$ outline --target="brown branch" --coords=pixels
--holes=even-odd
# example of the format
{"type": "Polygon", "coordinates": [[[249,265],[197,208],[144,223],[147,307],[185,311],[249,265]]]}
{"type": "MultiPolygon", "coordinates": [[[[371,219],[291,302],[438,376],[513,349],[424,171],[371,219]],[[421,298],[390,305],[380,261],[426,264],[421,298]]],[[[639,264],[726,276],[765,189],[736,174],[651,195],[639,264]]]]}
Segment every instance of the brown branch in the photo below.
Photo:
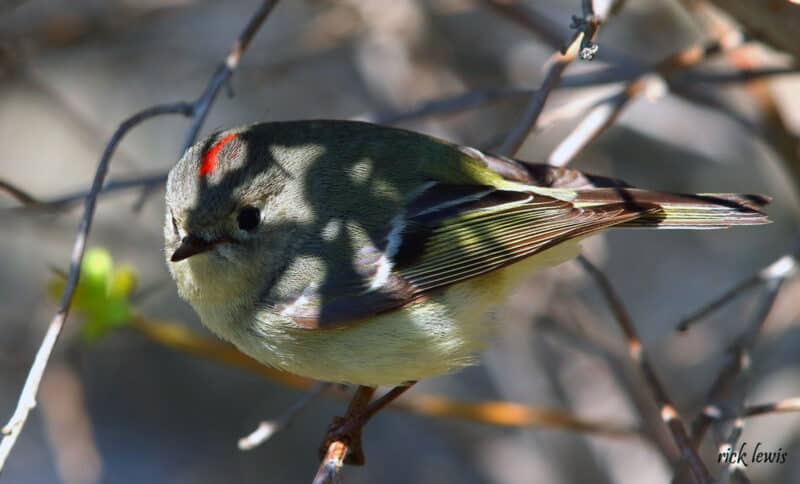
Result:
{"type": "Polygon", "coordinates": [[[541,40],[552,49],[562,49],[566,35],[566,31],[559,27],[558,23],[540,13],[540,12],[528,7],[517,0],[487,0],[484,2],[498,13],[532,32],[541,40]]]}
{"type": "Polygon", "coordinates": [[[314,478],[311,484],[336,484],[341,483],[340,471],[344,463],[345,458],[349,450],[348,445],[341,441],[336,441],[331,443],[326,454],[321,461],[320,465],[314,478]]]}
{"type": "MultiPolygon", "coordinates": [[[[621,300],[617,295],[606,276],[585,257],[579,255],[579,261],[590,274],[594,277],[611,308],[626,337],[629,355],[640,367],[660,409],[662,420],[669,429],[684,461],[688,464],[692,474],[698,483],[710,483],[714,480],[697,453],[690,444],[689,436],[669,397],[658,379],[650,363],[644,356],[641,343],[631,319],[621,300]]],[[[578,35],[573,41],[566,54],[555,54],[555,58],[541,87],[532,97],[521,121],[505,140],[499,152],[512,157],[522,144],[526,135],[533,129],[549,94],[558,82],[566,66],[574,59],[579,46],[583,45],[584,32],[578,35]]],[[[598,23],[594,23],[596,19],[592,19],[587,36],[594,37],[598,23]]],[[[591,7],[591,1],[584,1],[584,11],[591,7]]],[[[674,58],[669,58],[666,62],[672,62],[674,58]]]]}
{"type": "Polygon", "coordinates": [[[642,344],[629,313],[607,277],[603,272],[581,254],[577,259],[583,267],[595,280],[625,336],[629,356],[639,365],[659,408],[663,421],[669,429],[684,461],[695,479],[699,483],[710,483],[714,481],[705,465],[692,445],[689,436],[683,423],[665,389],[658,378],[651,364],[644,354],[642,344]]]}
{"type": "MultiPolygon", "coordinates": [[[[645,67],[621,67],[617,66],[585,74],[578,74],[562,77],[558,87],[586,87],[619,82],[631,82],[618,93],[595,101],[573,101],[542,113],[536,122],[536,128],[542,128],[564,118],[575,116],[589,108],[589,112],[574,130],[558,146],[549,157],[549,163],[560,167],[575,158],[586,145],[604,132],[618,117],[631,100],[642,92],[646,92],[652,81],[639,79],[642,74],[651,71],[645,67]]],[[[358,116],[356,119],[382,124],[395,124],[432,116],[460,112],[481,107],[485,105],[535,94],[536,90],[511,88],[483,88],[428,101],[408,111],[390,111],[358,116]]],[[[742,82],[793,71],[790,67],[773,69],[754,69],[729,73],[693,74],[687,70],[688,77],[670,78],[670,84],[681,89],[677,94],[687,96],[686,85],[696,82],[742,82]]],[[[66,210],[75,206],[86,198],[88,191],[83,190],[44,200],[39,200],[8,181],[0,180],[0,189],[29,209],[56,210],[66,210]]],[[[100,196],[140,188],[151,190],[162,185],[166,180],[167,172],[111,180],[102,187],[100,196]]]]}
{"type": "Polygon", "coordinates": [[[4,192],[6,193],[23,205],[30,206],[36,206],[41,203],[38,199],[24,190],[4,180],[0,180],[0,192],[4,192]]]}
{"type": "MultiPolygon", "coordinates": [[[[749,329],[739,335],[728,351],[733,357],[730,363],[718,375],[706,400],[707,403],[692,424],[693,447],[698,448],[711,424],[725,417],[722,408],[742,408],[742,402],[726,402],[726,397],[734,383],[750,368],[750,351],[755,344],[789,272],[783,272],[782,274],[766,281],[766,295],[761,299],[752,319],[749,329]]],[[[744,391],[742,391],[740,400],[744,398],[744,391]]]]}
{"type": "Polygon", "coordinates": [[[571,44],[564,54],[557,52],[551,57],[548,71],[539,89],[531,96],[522,118],[506,137],[499,149],[500,154],[512,156],[520,149],[528,134],[535,126],[538,119],[552,90],[557,86],[565,69],[576,57],[581,44],[580,35],[571,44]]]}
{"type": "MultiPolygon", "coordinates": [[[[560,23],[518,0],[484,0],[485,4],[501,15],[529,31],[551,48],[562,52],[566,52],[566,46],[571,44],[574,38],[567,29],[563,28],[560,23]]],[[[617,11],[622,2],[618,1],[608,10],[587,15],[587,12],[594,12],[594,1],[590,2],[592,10],[587,10],[586,1],[582,0],[583,19],[578,18],[578,22],[571,25],[572,29],[596,28],[610,15],[617,11]],[[595,26],[588,26],[592,22],[595,26]]],[[[624,53],[605,46],[602,51],[604,60],[626,66],[632,66],[638,64],[635,60],[624,53]]],[[[585,37],[590,43],[594,41],[594,34],[585,37]]],[[[589,46],[582,40],[581,48],[589,46]]]]}
{"type": "Polygon", "coordinates": [[[260,422],[257,428],[252,432],[238,441],[238,446],[240,450],[252,450],[268,440],[277,433],[288,427],[301,412],[306,409],[308,405],[325,392],[329,387],[330,383],[318,383],[311,391],[304,395],[288,409],[276,419],[260,422]]]}
{"type": "Polygon", "coordinates": [[[112,135],[99,160],[91,188],[85,200],[84,212],[81,218],[72,251],[69,271],[58,309],[50,323],[29,372],[19,398],[17,406],[9,421],[2,430],[3,438],[0,444],[0,471],[1,473],[7,458],[24,426],[30,412],[36,405],[36,397],[41,379],[69,312],[73,296],[80,278],[80,270],[87,239],[90,231],[98,196],[106,176],[112,157],[121,141],[132,128],[154,117],[170,114],[177,114],[194,118],[186,140],[193,140],[203,123],[210,107],[220,88],[230,76],[244,50],[278,0],[264,1],[236,42],[231,54],[226,58],[225,69],[219,69],[210,82],[204,94],[193,103],[181,102],[154,106],[140,111],[121,123],[112,135]]]}
{"type": "MultiPolygon", "coordinates": [[[[363,465],[363,455],[360,438],[346,438],[333,438],[327,446],[326,451],[320,462],[317,472],[312,482],[316,484],[335,483],[340,481],[339,473],[347,458],[352,446],[357,454],[356,460],[358,465],[363,465]]],[[[376,387],[358,386],[355,393],[349,403],[345,416],[340,419],[343,425],[352,424],[357,418],[362,416],[368,407],[376,389],[376,387]]]]}
{"type": "Polygon", "coordinates": [[[792,255],[784,255],[752,276],[742,281],[735,286],[693,313],[683,319],[677,326],[678,331],[687,331],[691,325],[711,314],[748,290],[757,287],[766,282],[775,279],[781,279],[789,277],[796,272],[797,268],[795,257],[792,255]]]}
{"type": "MultiPolygon", "coordinates": [[[[497,401],[462,402],[435,395],[412,395],[395,403],[388,408],[427,417],[444,418],[488,425],[518,428],[542,427],[595,434],[610,437],[627,437],[639,434],[639,430],[622,425],[584,419],[556,409],[541,408],[511,402],[497,401]]],[[[279,384],[301,391],[311,391],[314,386],[314,381],[265,366],[240,352],[232,345],[198,336],[181,324],[165,321],[154,321],[137,315],[130,321],[130,327],[157,344],[178,351],[194,355],[253,372],[279,384]]],[[[343,394],[332,388],[323,395],[344,399],[343,394]]]]}
{"type": "MultiPolygon", "coordinates": [[[[719,39],[705,44],[699,44],[691,46],[667,57],[648,68],[643,69],[618,93],[598,102],[573,130],[561,141],[548,158],[548,163],[555,166],[564,166],[570,162],[590,143],[596,139],[612,125],[633,100],[637,98],[643,93],[650,91],[658,80],[644,75],[652,72],[665,81],[671,82],[671,78],[675,73],[680,72],[700,63],[710,55],[720,51],[723,45],[719,39]]],[[[738,45],[730,42],[726,44],[728,48],[738,45]]]]}
{"type": "MultiPolygon", "coordinates": [[[[507,135],[498,151],[502,155],[513,156],[519,151],[529,133],[533,131],[551,92],[558,86],[561,81],[563,73],[569,64],[578,56],[585,60],[592,60],[598,48],[593,42],[600,26],[608,12],[604,15],[596,14],[592,0],[582,0],[583,17],[574,16],[571,28],[575,29],[576,33],[567,47],[553,54],[549,62],[548,70],[539,89],[532,94],[524,113],[517,124],[507,135]]],[[[503,6],[502,10],[510,8],[506,2],[499,2],[503,6]]],[[[525,9],[513,3],[513,8],[525,9]]],[[[498,2],[489,2],[495,6],[498,2]]]]}
{"type": "MultiPolygon", "coordinates": [[[[192,122],[185,139],[181,155],[193,145],[219,93],[223,87],[227,86],[231,76],[238,66],[242,56],[256,34],[279,0],[264,0],[252,16],[234,43],[225,59],[218,67],[216,71],[207,84],[206,89],[192,104],[192,122]]],[[[139,210],[157,185],[146,185],[133,207],[139,210]]]]}
{"type": "Polygon", "coordinates": [[[184,102],[175,104],[155,106],[141,111],[124,121],[113,134],[98,163],[91,189],[86,199],[84,212],[81,218],[70,261],[70,267],[65,286],[57,312],[51,321],[27,377],[16,408],[8,423],[2,429],[3,437],[0,447],[0,472],[23,427],[30,412],[36,405],[36,396],[42,376],[67,317],[75,290],[79,281],[81,265],[88,235],[91,227],[98,194],[107,173],[111,158],[118,145],[130,129],[150,118],[168,114],[177,114],[188,115],[192,106],[184,102]]]}
{"type": "Polygon", "coordinates": [[[776,413],[787,413],[800,411],[800,397],[794,397],[775,402],[747,406],[743,410],[740,415],[741,418],[746,418],[776,413]]]}

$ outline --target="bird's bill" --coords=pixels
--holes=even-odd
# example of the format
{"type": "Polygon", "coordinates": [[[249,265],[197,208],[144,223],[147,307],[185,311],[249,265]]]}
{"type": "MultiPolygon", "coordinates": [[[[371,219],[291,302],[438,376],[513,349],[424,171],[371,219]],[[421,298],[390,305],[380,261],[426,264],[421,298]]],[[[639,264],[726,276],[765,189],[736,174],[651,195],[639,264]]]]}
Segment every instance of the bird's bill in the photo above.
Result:
{"type": "Polygon", "coordinates": [[[189,234],[182,239],[180,245],[173,253],[170,259],[173,262],[177,262],[198,254],[206,252],[212,249],[217,243],[217,241],[207,241],[195,235],[189,234]]]}

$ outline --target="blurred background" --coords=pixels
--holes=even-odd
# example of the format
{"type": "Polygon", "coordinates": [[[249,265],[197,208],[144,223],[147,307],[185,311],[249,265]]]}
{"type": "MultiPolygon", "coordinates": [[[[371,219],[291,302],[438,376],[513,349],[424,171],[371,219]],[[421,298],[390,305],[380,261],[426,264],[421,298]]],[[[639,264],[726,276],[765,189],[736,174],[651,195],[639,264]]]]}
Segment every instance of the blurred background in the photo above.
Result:
{"type": "MultiPolygon", "coordinates": [[[[766,76],[747,82],[723,77],[743,68],[784,68],[794,66],[792,43],[767,34],[768,45],[756,42],[721,52],[668,76],[649,73],[642,92],[628,98],[618,117],[576,156],[571,166],[664,191],[765,193],[773,197],[770,226],[714,231],[618,231],[584,244],[586,256],[604,269],[630,311],[648,355],[685,422],[691,422],[706,403],[718,373],[731,363],[731,348],[754,327],[765,290],[756,286],[682,333],[675,331],[679,321],[797,247],[797,137],[800,132],[800,78],[796,75],[766,76]]],[[[540,86],[556,40],[569,41],[571,16],[581,14],[580,0],[484,2],[476,0],[308,0],[280,2],[253,41],[229,85],[232,96],[220,95],[202,133],[258,121],[312,118],[374,119],[491,151],[519,121],[531,89],[540,86]],[[466,92],[494,99],[469,109],[463,97],[426,115],[399,117],[433,100],[451,99],[466,92]],[[545,20],[553,35],[525,24],[522,10],[545,20]]],[[[2,483],[213,483],[310,482],[317,468],[317,447],[332,416],[343,413],[344,401],[323,398],[314,402],[285,429],[253,451],[241,452],[235,444],[262,420],[280,417],[303,393],[256,374],[160,345],[131,328],[113,331],[89,344],[81,336],[81,315],[71,315],[41,386],[40,399],[0,476],[2,483]]],[[[88,189],[103,146],[120,121],[147,105],[197,98],[260,2],[175,0],[5,0],[0,5],[0,178],[44,201],[88,189]]],[[[434,394],[465,401],[503,400],[556,409],[605,424],[647,426],[653,423],[650,391],[624,353],[624,339],[597,288],[575,262],[533,276],[495,317],[496,335],[480,366],[418,384],[409,395],[434,394]]],[[[421,483],[664,483],[673,479],[676,455],[641,437],[614,438],[556,428],[512,428],[386,411],[365,428],[366,467],[345,469],[345,483],[421,483]]],[[[599,28],[597,59],[573,62],[517,157],[544,163],[594,107],[612,106],[640,71],[690,47],[707,45],[723,28],[738,32],[719,11],[697,1],[628,0],[599,28]],[[597,83],[603,72],[623,72],[618,82],[597,83]]],[[[4,421],[12,413],[28,369],[55,308],[45,289],[54,269],[66,270],[80,212],[79,205],[61,209],[20,209],[17,199],[0,192],[0,415],[4,421]]],[[[140,287],[132,298],[136,311],[152,320],[179,323],[200,336],[211,338],[188,305],[180,301],[165,266],[162,251],[163,186],[143,197],[139,188],[101,197],[89,245],[104,247],[116,261],[134,266],[140,287]]],[[[787,279],[757,337],[746,337],[751,366],[734,382],[731,402],[763,403],[800,395],[800,280],[787,279]]],[[[113,159],[110,180],[162,174],[178,159],[189,121],[175,116],[155,119],[132,130],[113,159]]],[[[789,452],[785,464],[751,464],[745,471],[752,482],[800,482],[800,416],[788,412],[747,419],[740,441],[789,452]]],[[[711,473],[720,473],[716,450],[731,429],[714,425],[700,450],[711,473]]],[[[762,30],[781,33],[781,13],[762,30]]],[[[761,19],[751,12],[735,13],[744,22],[761,19]]]]}

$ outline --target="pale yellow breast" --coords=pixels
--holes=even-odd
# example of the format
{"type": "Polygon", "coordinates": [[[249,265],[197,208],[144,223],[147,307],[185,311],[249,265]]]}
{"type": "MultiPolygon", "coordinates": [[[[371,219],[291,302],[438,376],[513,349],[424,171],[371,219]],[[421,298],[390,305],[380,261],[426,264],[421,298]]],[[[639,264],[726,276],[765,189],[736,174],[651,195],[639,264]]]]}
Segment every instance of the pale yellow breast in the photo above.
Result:
{"type": "Polygon", "coordinates": [[[282,368],[290,372],[320,380],[368,385],[394,385],[447,373],[475,363],[477,354],[485,346],[492,323],[489,317],[491,310],[503,302],[509,291],[525,277],[540,269],[553,266],[578,254],[577,242],[571,241],[502,269],[450,287],[427,299],[400,310],[358,324],[323,330],[297,329],[292,323],[273,313],[260,312],[245,333],[231,338],[243,351],[266,364],[282,368]]]}

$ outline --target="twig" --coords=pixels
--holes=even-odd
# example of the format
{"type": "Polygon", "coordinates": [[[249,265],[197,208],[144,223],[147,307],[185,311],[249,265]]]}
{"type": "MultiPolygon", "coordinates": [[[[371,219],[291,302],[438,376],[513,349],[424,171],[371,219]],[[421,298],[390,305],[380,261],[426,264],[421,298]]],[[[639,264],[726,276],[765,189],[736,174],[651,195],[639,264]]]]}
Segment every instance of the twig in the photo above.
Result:
{"type": "Polygon", "coordinates": [[[0,192],[4,192],[8,194],[23,205],[34,206],[39,205],[40,201],[26,191],[4,180],[0,180],[0,192]]]}
{"type": "Polygon", "coordinates": [[[468,109],[478,108],[493,102],[531,95],[534,91],[530,89],[504,88],[486,88],[468,91],[459,94],[431,100],[407,111],[377,113],[356,118],[362,120],[380,124],[395,124],[424,117],[464,111],[468,109]]]}
{"type": "Polygon", "coordinates": [[[594,8],[594,0],[582,0],[583,17],[581,18],[574,16],[571,27],[583,33],[581,40],[579,56],[583,60],[593,60],[599,48],[599,46],[593,42],[600,23],[600,17],[596,15],[594,8]]]}
{"type": "MultiPolygon", "coordinates": [[[[332,438],[323,456],[312,484],[336,483],[340,481],[340,472],[352,447],[359,455],[361,464],[363,465],[363,455],[360,438],[332,438]]],[[[345,417],[338,419],[346,425],[361,416],[369,406],[376,389],[376,387],[358,386],[348,406],[345,417]]],[[[326,433],[326,440],[330,437],[326,433]]]]}
{"type": "Polygon", "coordinates": [[[800,411],[800,397],[794,397],[775,402],[753,405],[745,407],[741,413],[740,418],[746,418],[760,416],[773,413],[787,413],[800,411]]]}
{"type": "Polygon", "coordinates": [[[90,231],[97,199],[107,173],[111,158],[123,138],[132,128],[145,121],[154,117],[170,114],[178,114],[194,118],[186,140],[192,139],[200,128],[221,85],[227,80],[253,36],[278,0],[270,0],[263,2],[236,42],[225,63],[227,74],[218,69],[205,93],[194,103],[180,102],[154,106],[141,111],[122,122],[112,135],[99,161],[91,188],[85,200],[85,209],[80,221],[70,260],[70,268],[57,312],[50,323],[30,369],[19,398],[17,406],[9,421],[3,429],[3,438],[0,444],[0,473],[4,467],[5,462],[19,435],[31,410],[36,406],[36,397],[41,379],[67,317],[75,290],[80,279],[80,270],[87,238],[90,231]]]}
{"type": "MultiPolygon", "coordinates": [[[[560,119],[574,116],[588,108],[590,112],[573,132],[562,141],[549,157],[551,165],[561,166],[568,163],[577,156],[586,144],[601,134],[621,113],[627,102],[642,91],[629,85],[616,94],[592,101],[571,102],[540,114],[536,128],[541,129],[560,119]]],[[[428,101],[408,111],[382,112],[360,116],[354,118],[381,124],[396,124],[430,116],[452,113],[481,107],[487,104],[535,94],[535,90],[508,88],[483,88],[428,101]]],[[[635,82],[638,77],[651,69],[646,67],[634,67],[615,66],[594,72],[563,76],[557,87],[586,87],[618,82],[635,82]]],[[[89,191],[83,190],[44,200],[37,199],[20,188],[4,180],[0,180],[0,191],[5,191],[27,208],[50,210],[66,210],[84,200],[89,191]]],[[[145,175],[111,180],[102,187],[100,196],[138,188],[150,190],[162,185],[166,181],[167,173],[145,175]]],[[[683,86],[677,94],[687,96],[685,86],[691,82],[740,82],[758,78],[759,71],[754,69],[752,74],[737,79],[737,73],[723,74],[708,74],[715,79],[703,79],[704,74],[698,74],[698,79],[670,78],[670,85],[683,86]]],[[[768,70],[764,70],[760,75],[771,75],[768,70]]],[[[743,126],[751,131],[753,126],[743,126]]],[[[694,98],[698,103],[704,100],[694,98]]],[[[645,84],[643,91],[648,91],[645,84]]],[[[712,108],[721,109],[720,105],[712,108]]]]}
{"type": "Polygon", "coordinates": [[[311,484],[340,484],[342,481],[340,472],[348,451],[348,446],[344,443],[340,441],[336,441],[331,443],[327,452],[323,458],[316,474],[311,484]]]}
{"type": "Polygon", "coordinates": [[[703,70],[689,70],[674,76],[676,82],[683,83],[708,83],[721,84],[747,82],[760,79],[788,75],[797,75],[800,71],[800,66],[783,66],[779,67],[772,67],[741,69],[730,72],[719,72],[703,70]]]}
{"type": "MultiPolygon", "coordinates": [[[[578,55],[585,60],[592,60],[598,48],[593,42],[604,16],[594,14],[593,0],[582,0],[583,18],[573,16],[573,23],[570,28],[577,30],[566,48],[562,48],[551,56],[547,73],[539,89],[532,94],[524,113],[520,120],[508,134],[499,149],[499,154],[512,156],[517,153],[528,135],[535,127],[538,119],[550,94],[558,85],[566,68],[578,55]]],[[[524,9],[515,5],[514,8],[524,9]]],[[[497,2],[490,2],[495,6],[497,2]]],[[[510,8],[506,6],[500,10],[510,8]]]]}
{"type": "Polygon", "coordinates": [[[560,27],[558,23],[547,17],[537,11],[522,4],[521,2],[512,0],[486,0],[485,3],[501,15],[531,31],[541,40],[553,49],[561,49],[567,33],[560,27]]]}
{"type": "Polygon", "coordinates": [[[176,103],[148,108],[132,116],[123,122],[113,134],[100,159],[89,194],[86,199],[84,212],[81,218],[76,239],[72,251],[68,276],[57,312],[51,321],[27,377],[16,408],[9,421],[3,429],[3,438],[0,444],[0,472],[23,427],[29,413],[36,405],[36,396],[40,382],[48,361],[68,314],[74,293],[79,281],[81,265],[87,238],[91,227],[98,194],[106,175],[111,158],[117,146],[130,129],[142,122],[153,117],[169,114],[177,114],[188,115],[191,111],[191,105],[187,103],[176,103]]]}
{"type": "Polygon", "coordinates": [[[308,391],[314,386],[312,381],[262,364],[238,351],[234,346],[215,340],[199,337],[183,325],[165,321],[156,321],[137,315],[129,322],[129,326],[153,342],[173,350],[199,356],[235,367],[242,368],[256,373],[282,385],[295,389],[308,391]]]}
{"type": "MultiPolygon", "coordinates": [[[[572,132],[565,137],[554,150],[548,158],[548,163],[555,166],[564,166],[574,159],[585,147],[608,129],[629,105],[631,101],[637,98],[644,92],[653,92],[652,88],[658,80],[644,75],[651,72],[669,83],[673,83],[672,76],[676,73],[697,64],[712,54],[720,51],[723,45],[721,41],[716,40],[705,44],[699,44],[691,46],[665,58],[648,68],[642,69],[626,85],[619,93],[597,103],[572,132]]],[[[739,44],[728,42],[725,46],[732,47],[739,44]]]]}
{"type": "Polygon", "coordinates": [[[646,82],[643,78],[627,84],[619,93],[598,102],[570,133],[561,141],[548,158],[548,164],[555,166],[564,166],[574,159],[587,145],[598,137],[614,123],[631,100],[639,95],[646,87],[646,82]]]}
{"type": "Polygon", "coordinates": [[[577,259],[583,267],[595,280],[624,334],[626,339],[628,352],[631,358],[638,363],[660,410],[663,422],[667,425],[680,452],[681,456],[688,466],[690,471],[698,483],[712,483],[713,479],[691,443],[690,439],[683,422],[646,356],[630,315],[605,274],[581,254],[577,259]]]}
{"type": "Polygon", "coordinates": [[[499,150],[500,154],[512,156],[519,150],[528,134],[535,126],[538,119],[552,90],[557,86],[565,69],[576,58],[581,42],[581,35],[577,35],[565,53],[556,52],[551,58],[547,74],[540,87],[531,96],[522,118],[506,137],[499,150]]]}
{"type": "MultiPolygon", "coordinates": [[[[207,84],[206,89],[192,104],[192,123],[187,133],[181,153],[182,154],[193,145],[221,89],[227,85],[230,78],[238,66],[242,56],[256,34],[279,0],[264,0],[252,16],[234,43],[225,59],[218,67],[216,71],[207,84]]],[[[147,185],[134,205],[136,211],[140,208],[154,189],[152,185],[147,185]]]]}
{"type": "MultiPolygon", "coordinates": [[[[726,405],[724,398],[732,384],[750,367],[750,350],[757,341],[757,337],[764,325],[782,287],[788,273],[784,273],[784,277],[777,277],[767,280],[765,296],[761,299],[752,319],[752,323],[748,330],[739,335],[734,343],[728,351],[735,358],[719,374],[706,400],[708,402],[692,424],[692,441],[695,448],[699,446],[712,423],[722,418],[725,414],[722,409],[732,407],[741,408],[741,402],[734,402],[726,405]]],[[[746,392],[742,391],[742,395],[746,392]]]]}
{"type": "MultiPolygon", "coordinates": [[[[518,0],[485,0],[486,4],[500,14],[531,32],[551,48],[561,51],[565,51],[565,40],[570,38],[568,30],[560,27],[560,23],[518,0]]],[[[603,59],[624,66],[636,66],[638,62],[626,54],[609,47],[603,47],[603,59]]],[[[599,25],[607,17],[618,10],[619,0],[612,8],[596,14],[592,19],[599,25]]],[[[576,28],[589,27],[583,23],[576,28]]],[[[592,10],[594,10],[594,2],[592,2],[592,10]]],[[[583,13],[586,11],[582,3],[583,13]]],[[[566,44],[572,44],[570,40],[566,44]]]]}
{"type": "MultiPolygon", "coordinates": [[[[12,196],[20,202],[25,209],[42,210],[50,210],[57,211],[70,209],[86,199],[89,193],[89,190],[81,190],[54,198],[45,200],[40,200],[29,195],[29,199],[12,194],[12,196]]],[[[167,172],[150,175],[137,176],[129,178],[110,181],[103,186],[98,194],[98,196],[114,193],[131,189],[156,187],[161,185],[166,182],[167,176],[167,172]]],[[[2,185],[2,190],[11,194],[12,190],[18,193],[27,194],[17,187],[6,181],[0,179],[0,185],[2,185]]]]}
{"type": "MultiPolygon", "coordinates": [[[[621,425],[583,419],[559,410],[536,407],[511,402],[495,401],[463,402],[433,395],[411,395],[406,398],[396,402],[389,408],[427,417],[444,418],[488,425],[521,428],[542,427],[595,434],[612,437],[632,436],[638,434],[640,430],[621,425]]],[[[270,380],[297,390],[310,391],[313,387],[313,381],[265,366],[240,352],[232,345],[198,336],[181,324],[165,321],[155,321],[136,315],[130,322],[130,327],[155,343],[174,350],[195,355],[254,372],[270,380]]],[[[342,397],[340,393],[328,391],[325,396],[342,397]]]]}
{"type": "Polygon", "coordinates": [[[677,326],[678,331],[687,331],[691,325],[704,318],[722,307],[732,300],[750,289],[758,286],[770,280],[786,278],[792,275],[797,269],[796,261],[794,255],[784,255],[752,276],[742,281],[732,288],[682,320],[677,326]]]}
{"type": "Polygon", "coordinates": [[[604,422],[579,419],[567,413],[555,409],[537,408],[505,401],[461,402],[442,397],[430,395],[413,395],[388,407],[430,417],[454,419],[520,428],[537,427],[551,428],[610,437],[629,437],[641,433],[638,429],[604,422]]]}
{"type": "MultiPolygon", "coordinates": [[[[744,423],[742,419],[738,418],[734,421],[734,423],[729,435],[724,444],[720,446],[720,450],[726,448],[730,451],[736,448],[738,442],[742,434],[744,423]]],[[[730,482],[731,475],[738,466],[734,459],[728,459],[724,464],[720,479],[720,484],[726,484],[730,482]]]]}
{"type": "Polygon", "coordinates": [[[308,393],[304,395],[280,416],[273,420],[260,422],[257,428],[252,432],[238,441],[238,445],[239,449],[244,451],[251,450],[260,445],[277,433],[289,426],[294,419],[312,402],[327,390],[330,384],[326,383],[319,383],[308,393]]]}
{"type": "Polygon", "coordinates": [[[279,0],[267,0],[262,2],[234,43],[225,60],[219,67],[211,79],[202,95],[194,102],[193,121],[188,131],[182,152],[187,150],[194,143],[219,92],[226,84],[238,66],[242,56],[247,49],[256,34],[279,0]]]}

